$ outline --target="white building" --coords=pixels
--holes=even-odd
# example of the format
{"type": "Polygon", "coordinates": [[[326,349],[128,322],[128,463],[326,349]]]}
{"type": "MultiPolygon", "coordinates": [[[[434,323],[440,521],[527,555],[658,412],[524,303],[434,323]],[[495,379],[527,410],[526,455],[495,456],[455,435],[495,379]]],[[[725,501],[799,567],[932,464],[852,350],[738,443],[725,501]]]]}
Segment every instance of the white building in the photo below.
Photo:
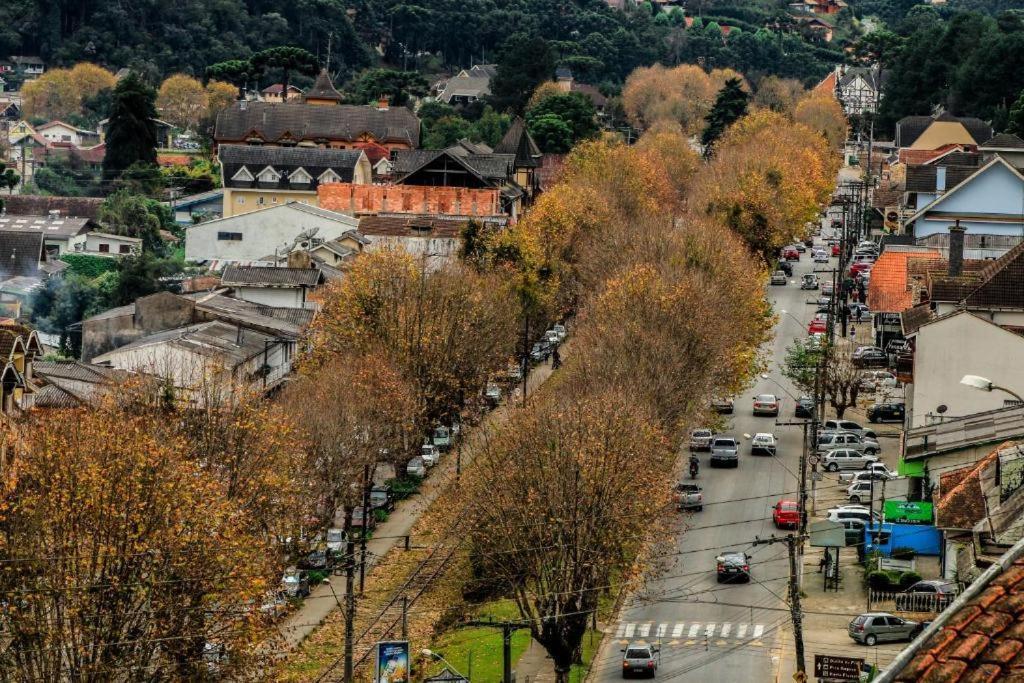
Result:
{"type": "Polygon", "coordinates": [[[134,253],[140,253],[142,249],[142,239],[96,231],[93,231],[75,236],[69,240],[69,250],[74,253],[79,253],[104,256],[128,255],[134,253]]]}
{"type": "Polygon", "coordinates": [[[275,254],[282,255],[289,253],[299,241],[324,242],[336,239],[359,226],[359,220],[348,215],[297,202],[291,202],[259,210],[186,226],[185,258],[194,262],[226,262],[230,263],[275,262],[275,254]]]}
{"type": "Polygon", "coordinates": [[[92,146],[98,144],[100,139],[99,133],[89,130],[81,129],[61,121],[55,120],[37,127],[36,131],[49,145],[56,144],[70,145],[76,147],[92,146]]]}
{"type": "Polygon", "coordinates": [[[245,301],[272,307],[287,308],[307,308],[313,305],[308,300],[308,292],[324,282],[324,276],[318,268],[299,268],[264,266],[246,266],[231,264],[226,267],[222,276],[221,285],[233,289],[236,297],[245,301]]]}

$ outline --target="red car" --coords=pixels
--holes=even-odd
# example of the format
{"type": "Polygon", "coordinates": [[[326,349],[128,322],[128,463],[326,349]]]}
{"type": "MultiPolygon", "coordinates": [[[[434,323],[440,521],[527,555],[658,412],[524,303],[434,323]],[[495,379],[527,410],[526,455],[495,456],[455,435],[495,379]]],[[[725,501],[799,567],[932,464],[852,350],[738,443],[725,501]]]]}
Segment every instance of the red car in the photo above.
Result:
{"type": "Polygon", "coordinates": [[[799,526],[800,518],[799,507],[796,501],[783,499],[777,502],[773,508],[773,522],[777,528],[790,528],[795,529],[799,526]]]}
{"type": "Polygon", "coordinates": [[[873,264],[869,262],[858,262],[852,264],[849,269],[850,275],[851,277],[855,277],[859,274],[865,271],[870,271],[873,264]]]}
{"type": "Polygon", "coordinates": [[[838,257],[840,253],[840,246],[837,244],[832,244],[831,247],[831,255],[834,257],[838,257]]]}
{"type": "Polygon", "coordinates": [[[800,257],[799,251],[793,246],[788,246],[790,247],[785,247],[782,251],[783,258],[787,261],[799,261],[800,257]]]}
{"type": "Polygon", "coordinates": [[[827,323],[825,319],[818,319],[816,318],[809,323],[808,330],[808,334],[812,335],[816,333],[825,333],[827,330],[827,323]]]}

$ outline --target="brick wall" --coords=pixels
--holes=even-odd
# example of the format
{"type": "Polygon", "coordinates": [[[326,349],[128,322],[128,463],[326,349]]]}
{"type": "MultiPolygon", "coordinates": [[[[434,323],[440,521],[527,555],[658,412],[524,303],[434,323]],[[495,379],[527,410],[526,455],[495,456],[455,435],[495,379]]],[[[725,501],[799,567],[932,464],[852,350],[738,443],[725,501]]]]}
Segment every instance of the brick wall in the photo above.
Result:
{"type": "Polygon", "coordinates": [[[318,186],[319,207],[345,213],[403,213],[487,216],[500,214],[499,191],[495,189],[475,189],[443,186],[383,185],[366,185],[346,183],[331,183],[318,186]]]}

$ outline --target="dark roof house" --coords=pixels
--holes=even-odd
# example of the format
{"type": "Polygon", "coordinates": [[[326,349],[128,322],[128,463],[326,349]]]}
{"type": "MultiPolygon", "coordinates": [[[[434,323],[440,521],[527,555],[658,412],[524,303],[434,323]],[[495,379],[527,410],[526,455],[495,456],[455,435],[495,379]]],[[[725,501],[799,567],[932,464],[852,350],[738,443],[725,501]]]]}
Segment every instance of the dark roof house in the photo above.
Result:
{"type": "Polygon", "coordinates": [[[221,282],[222,286],[229,287],[245,286],[252,287],[314,287],[323,282],[323,277],[317,268],[295,268],[264,266],[243,266],[230,263],[225,269],[222,275],[221,282]]]}
{"type": "Polygon", "coordinates": [[[336,104],[342,102],[343,96],[336,90],[326,69],[322,69],[318,75],[313,85],[304,93],[303,100],[307,103],[336,104]]]}
{"type": "Polygon", "coordinates": [[[898,148],[911,147],[914,143],[934,122],[958,122],[964,127],[977,144],[990,139],[992,135],[992,129],[991,125],[978,118],[970,117],[957,117],[947,112],[943,112],[930,116],[909,116],[899,120],[896,124],[895,146],[898,148]]]}
{"type": "Polygon", "coordinates": [[[297,189],[314,191],[321,182],[345,182],[368,183],[373,172],[365,155],[361,150],[329,149],[325,148],[236,145],[221,145],[218,156],[221,163],[223,184],[227,187],[240,188],[297,189]]]}
{"type": "Polygon", "coordinates": [[[494,152],[498,154],[514,154],[514,162],[516,167],[537,167],[541,165],[541,152],[527,130],[525,122],[521,117],[517,117],[501,140],[494,148],[494,152]]]}

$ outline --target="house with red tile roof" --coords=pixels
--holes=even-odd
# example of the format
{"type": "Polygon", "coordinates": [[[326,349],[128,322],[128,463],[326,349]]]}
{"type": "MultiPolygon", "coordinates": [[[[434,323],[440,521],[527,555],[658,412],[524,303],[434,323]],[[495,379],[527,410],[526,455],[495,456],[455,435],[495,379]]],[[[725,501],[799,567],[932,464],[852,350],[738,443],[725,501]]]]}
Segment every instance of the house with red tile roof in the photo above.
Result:
{"type": "MultiPolygon", "coordinates": [[[[913,298],[913,291],[908,275],[908,262],[912,259],[937,259],[940,255],[937,249],[924,248],[911,245],[887,245],[872,269],[867,294],[867,302],[872,311],[883,314],[899,314],[917,302],[913,298]]],[[[884,317],[876,314],[876,343],[883,346],[887,341],[880,326],[884,317]]]]}

